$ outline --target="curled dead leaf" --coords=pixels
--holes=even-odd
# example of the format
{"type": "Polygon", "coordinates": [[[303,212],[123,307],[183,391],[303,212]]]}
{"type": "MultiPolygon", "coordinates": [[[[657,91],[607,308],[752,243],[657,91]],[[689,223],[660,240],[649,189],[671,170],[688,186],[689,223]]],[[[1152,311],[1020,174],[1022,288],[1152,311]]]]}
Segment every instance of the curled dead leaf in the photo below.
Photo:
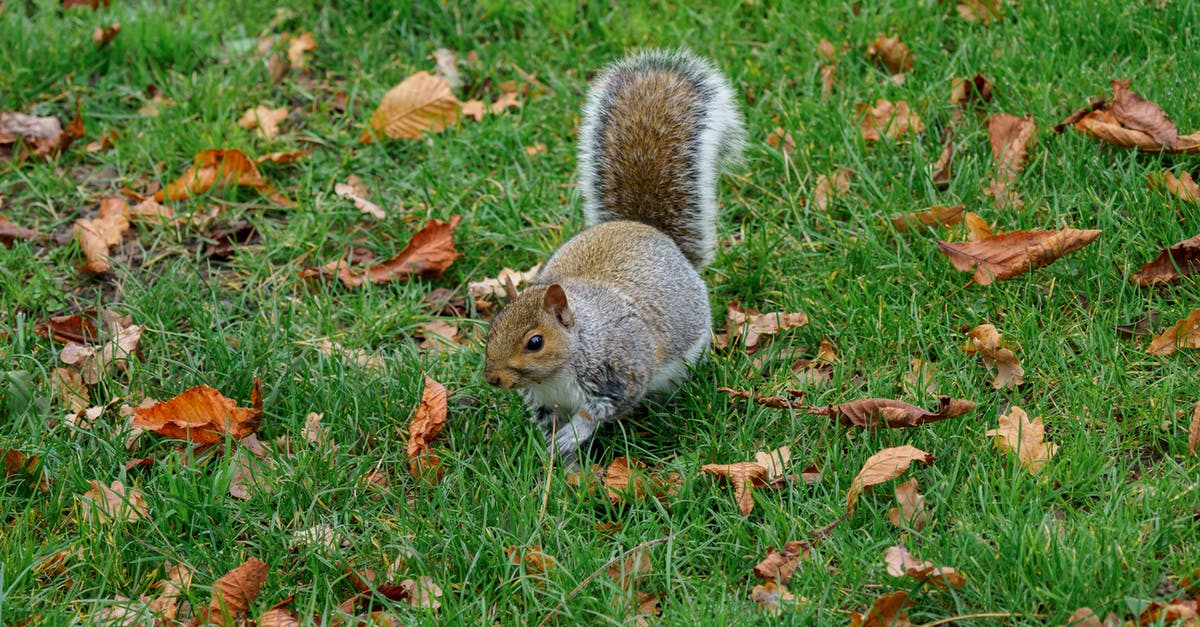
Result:
{"type": "Polygon", "coordinates": [[[974,271],[973,280],[980,285],[988,285],[994,281],[1008,279],[1054,262],[1066,254],[1082,248],[1096,239],[1102,231],[1089,230],[1063,229],[1058,231],[1042,230],[1008,232],[969,242],[938,242],[938,248],[958,271],[974,271]]]}
{"type": "Polygon", "coordinates": [[[301,276],[305,278],[321,277],[335,274],[347,288],[355,288],[365,283],[381,284],[414,276],[437,278],[460,256],[454,245],[453,230],[461,220],[461,216],[454,215],[449,222],[433,219],[411,238],[407,246],[392,258],[364,270],[351,269],[348,265],[339,262],[334,269],[309,266],[302,271],[301,276]]]}
{"type": "Polygon", "coordinates": [[[1039,417],[1030,421],[1026,412],[1019,407],[1013,406],[1008,413],[999,415],[999,428],[987,431],[986,436],[995,438],[995,445],[1002,450],[1017,453],[1019,461],[1034,475],[1038,474],[1057,450],[1058,445],[1044,441],[1045,431],[1043,420],[1039,417]]]}
{"type": "Polygon", "coordinates": [[[1036,131],[1036,126],[1031,115],[1023,118],[1006,113],[999,113],[988,117],[988,130],[996,172],[985,193],[995,197],[1002,207],[1016,204],[1015,198],[1009,187],[1017,180],[1017,174],[1022,170],[1028,155],[1027,148],[1036,131]]]}
{"type": "Polygon", "coordinates": [[[1153,338],[1147,349],[1148,353],[1154,355],[1169,355],[1177,349],[1191,349],[1200,348],[1200,307],[1190,313],[1187,317],[1179,321],[1173,326],[1167,329],[1161,334],[1153,338]]]}
{"type": "Polygon", "coordinates": [[[762,609],[774,615],[780,614],[784,608],[802,601],[796,597],[781,584],[769,580],[764,584],[757,585],[752,588],[751,597],[762,609]]]}
{"type": "Polygon", "coordinates": [[[735,344],[739,338],[742,339],[747,353],[754,353],[762,336],[773,335],[785,330],[801,327],[808,323],[808,316],[803,313],[791,313],[775,312],[762,314],[752,309],[744,308],[734,301],[727,306],[727,344],[735,344]]]}
{"type": "Polygon", "coordinates": [[[108,272],[111,268],[109,253],[111,247],[120,244],[124,233],[130,228],[128,205],[121,198],[109,198],[101,202],[98,218],[76,220],[74,227],[74,235],[87,262],[79,269],[98,274],[108,272]]]}
{"type": "Polygon", "coordinates": [[[1130,89],[1128,80],[1112,80],[1111,84],[1114,94],[1110,102],[1112,115],[1125,128],[1143,132],[1151,137],[1168,152],[1176,150],[1178,134],[1176,126],[1163,109],[1155,103],[1146,100],[1130,89]]]}
{"type": "Polygon", "coordinates": [[[611,503],[615,504],[627,499],[636,500],[650,496],[661,499],[673,494],[679,477],[669,476],[665,479],[652,476],[645,464],[634,458],[621,456],[613,460],[605,470],[603,478],[606,493],[611,503]]]}
{"type": "Polygon", "coordinates": [[[734,398],[739,398],[752,401],[763,406],[776,409],[782,409],[802,407],[803,392],[796,390],[788,390],[792,397],[771,397],[760,395],[748,390],[737,390],[725,387],[719,387],[717,391],[728,395],[734,398]]]}
{"type": "Polygon", "coordinates": [[[778,582],[784,584],[790,583],[793,574],[798,567],[801,560],[809,559],[812,547],[808,541],[788,541],[780,551],[776,551],[773,547],[767,547],[767,556],[754,567],[754,574],[767,582],[778,582]]]}
{"type": "Polygon", "coordinates": [[[23,228],[10,221],[7,217],[0,215],[0,244],[7,248],[11,248],[15,240],[31,240],[39,238],[40,234],[36,231],[29,229],[23,228]]]}
{"type": "Polygon", "coordinates": [[[114,40],[121,30],[121,25],[118,23],[114,23],[108,26],[98,26],[93,33],[92,40],[94,45],[97,49],[101,49],[105,47],[114,40]]]}
{"type": "Polygon", "coordinates": [[[228,625],[247,611],[258,595],[268,573],[268,567],[266,563],[256,558],[249,558],[242,564],[228,572],[214,583],[210,604],[201,613],[211,622],[228,625]]]}
{"type": "Polygon", "coordinates": [[[888,519],[895,526],[901,528],[910,528],[917,531],[923,530],[927,523],[927,514],[925,510],[925,497],[919,493],[917,480],[915,478],[898,485],[895,489],[895,494],[898,506],[889,510],[888,519]]]}
{"type": "Polygon", "coordinates": [[[928,582],[942,588],[962,588],[966,582],[966,578],[954,568],[944,567],[935,567],[931,562],[918,560],[908,552],[907,548],[901,545],[887,548],[885,556],[885,561],[889,575],[896,577],[906,576],[924,582],[928,582]]]}
{"type": "Polygon", "coordinates": [[[240,126],[249,130],[255,130],[257,136],[263,138],[275,138],[279,132],[279,124],[288,118],[289,112],[287,107],[273,109],[260,105],[246,110],[236,123],[240,126]]]}
{"type": "Polygon", "coordinates": [[[1194,456],[1200,454],[1200,402],[1197,402],[1193,408],[1192,413],[1191,421],[1189,426],[1188,447],[1189,454],[1194,456]]]}
{"type": "Polygon", "coordinates": [[[894,428],[911,427],[960,416],[972,411],[976,405],[973,401],[942,396],[939,400],[940,407],[935,411],[930,411],[902,401],[879,398],[861,399],[837,405],[817,406],[805,406],[805,410],[811,413],[837,419],[841,424],[867,428],[889,427],[894,428]]]}
{"type": "Polygon", "coordinates": [[[420,138],[424,132],[439,132],[456,123],[460,114],[460,104],[446,80],[422,71],[410,76],[386,94],[370,120],[370,128],[375,132],[366,131],[360,138],[360,143],[372,143],[377,135],[389,138],[420,138]]]}
{"type": "Polygon", "coordinates": [[[255,163],[239,150],[233,149],[208,149],[197,154],[192,164],[181,177],[169,183],[153,196],[158,203],[167,200],[183,200],[195,195],[202,194],[215,187],[244,186],[251,187],[263,193],[269,193],[273,188],[262,176],[255,163]]]}
{"type": "Polygon", "coordinates": [[[859,496],[865,488],[896,478],[905,472],[913,461],[920,461],[927,464],[932,464],[935,460],[933,455],[909,445],[886,448],[869,457],[852,482],[847,495],[847,511],[853,513],[859,496]]]}
{"type": "Polygon", "coordinates": [[[853,172],[846,168],[839,168],[832,176],[820,175],[818,177],[814,194],[814,204],[819,211],[826,211],[832,199],[836,196],[849,190],[853,177],[853,172]]]}
{"type": "Polygon", "coordinates": [[[82,495],[82,515],[85,520],[109,523],[114,521],[133,522],[150,518],[147,504],[140,491],[134,488],[127,489],[121,481],[113,481],[110,486],[100,481],[89,481],[91,489],[82,495]]]}
{"type": "Polygon", "coordinates": [[[83,136],[84,128],[80,111],[80,106],[77,101],[75,117],[65,128],[57,117],[47,117],[35,116],[14,112],[0,112],[0,147],[19,143],[35,157],[48,157],[66,150],[73,141],[83,136]]]}
{"type": "Polygon", "coordinates": [[[868,141],[879,141],[885,136],[891,139],[898,139],[910,134],[918,134],[924,132],[925,126],[917,114],[910,109],[908,103],[904,101],[893,103],[884,99],[878,99],[874,106],[864,103],[856,104],[856,110],[861,115],[860,128],[863,138],[868,141]]]}
{"type": "Polygon", "coordinates": [[[1200,185],[1197,185],[1190,172],[1183,170],[1177,178],[1171,171],[1166,171],[1160,174],[1148,174],[1148,185],[1152,188],[1160,187],[1185,202],[1200,202],[1200,185]]]}
{"type": "Polygon", "coordinates": [[[1168,248],[1164,249],[1152,260],[1146,264],[1130,277],[1131,281],[1143,286],[1159,285],[1174,282],[1181,278],[1195,274],[1200,273],[1200,234],[1182,241],[1168,248]]]}
{"type": "Polygon", "coordinates": [[[346,183],[336,183],[334,189],[335,194],[340,197],[346,198],[352,201],[356,208],[363,213],[379,219],[386,219],[387,215],[385,211],[378,205],[366,199],[366,189],[346,183]]]}
{"type": "Polygon", "coordinates": [[[1004,387],[1016,387],[1023,383],[1023,369],[1018,363],[1014,352],[1003,343],[1001,336],[994,325],[984,324],[976,327],[969,332],[967,341],[961,348],[970,355],[979,354],[986,367],[996,369],[997,373],[992,383],[995,390],[1004,387]]]}
{"type": "Polygon", "coordinates": [[[913,66],[913,55],[905,44],[901,42],[899,36],[886,37],[881,33],[867,48],[868,57],[884,65],[891,74],[899,74],[911,70],[913,66]]]}
{"type": "Polygon", "coordinates": [[[148,407],[142,406],[133,409],[133,425],[165,437],[183,439],[202,444],[222,443],[227,435],[235,439],[241,439],[256,431],[261,421],[263,406],[259,380],[255,378],[252,393],[252,408],[237,407],[235,402],[211,387],[201,386],[194,387],[171,399],[148,407]]]}
{"type": "MultiPolygon", "coordinates": [[[[428,457],[430,443],[444,428],[448,414],[447,403],[447,392],[444,386],[426,375],[424,390],[409,427],[409,438],[407,446],[407,454],[412,474],[418,478],[430,477],[431,465],[436,469],[437,463],[431,464],[437,457],[428,457]]],[[[436,472],[440,477],[440,469],[436,472]]]]}
{"type": "Polygon", "coordinates": [[[911,627],[912,623],[908,619],[906,608],[912,604],[906,591],[897,591],[878,598],[874,601],[871,609],[865,617],[856,612],[850,612],[850,627],[911,627]]]}
{"type": "Polygon", "coordinates": [[[740,462],[732,464],[708,464],[701,467],[699,471],[713,474],[726,480],[734,486],[734,499],[738,504],[739,510],[743,516],[748,516],[753,510],[754,505],[752,493],[752,487],[763,487],[768,484],[767,473],[766,469],[754,462],[740,462]]]}

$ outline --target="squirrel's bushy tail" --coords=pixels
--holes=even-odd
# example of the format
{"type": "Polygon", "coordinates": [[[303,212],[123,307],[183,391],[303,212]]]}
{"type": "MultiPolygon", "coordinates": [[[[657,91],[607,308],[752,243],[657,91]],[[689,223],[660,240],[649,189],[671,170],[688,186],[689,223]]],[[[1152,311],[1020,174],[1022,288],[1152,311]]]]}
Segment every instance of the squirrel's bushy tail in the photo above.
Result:
{"type": "Polygon", "coordinates": [[[579,181],[588,225],[615,220],[632,220],[652,225],[672,237],[686,257],[698,268],[712,260],[716,243],[716,186],[720,168],[740,156],[744,135],[743,122],[728,80],[709,62],[682,50],[649,50],[631,55],[603,70],[592,83],[579,134],[579,181]]]}

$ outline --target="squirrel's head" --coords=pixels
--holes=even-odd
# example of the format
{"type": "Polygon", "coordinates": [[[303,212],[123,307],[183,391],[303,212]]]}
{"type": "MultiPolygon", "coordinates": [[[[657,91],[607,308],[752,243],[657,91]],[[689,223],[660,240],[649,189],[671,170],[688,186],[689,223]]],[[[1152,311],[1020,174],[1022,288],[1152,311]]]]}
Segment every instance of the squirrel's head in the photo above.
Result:
{"type": "Polygon", "coordinates": [[[484,379],[490,384],[504,389],[521,388],[544,381],[557,373],[569,359],[570,334],[575,324],[574,315],[568,304],[565,291],[558,283],[545,286],[532,286],[511,300],[494,318],[488,331],[484,379]]]}

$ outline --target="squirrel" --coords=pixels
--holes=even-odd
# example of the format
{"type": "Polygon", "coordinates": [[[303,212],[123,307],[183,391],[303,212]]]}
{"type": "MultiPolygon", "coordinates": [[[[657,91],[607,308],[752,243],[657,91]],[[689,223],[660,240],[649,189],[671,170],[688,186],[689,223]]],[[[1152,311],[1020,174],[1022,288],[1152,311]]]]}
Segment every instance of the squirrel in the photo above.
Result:
{"type": "Polygon", "coordinates": [[[487,333],[484,379],[502,389],[519,389],[548,442],[566,463],[575,464],[579,447],[589,441],[598,427],[634,409],[649,392],[670,391],[688,376],[688,367],[702,359],[711,340],[711,318],[707,287],[699,272],[712,260],[716,244],[717,181],[719,170],[739,159],[746,131],[729,82],[711,63],[683,50],[648,50],[630,55],[601,71],[594,80],[585,105],[578,140],[578,175],[587,227],[558,248],[520,295],[508,284],[509,302],[495,316],[487,333]]]}

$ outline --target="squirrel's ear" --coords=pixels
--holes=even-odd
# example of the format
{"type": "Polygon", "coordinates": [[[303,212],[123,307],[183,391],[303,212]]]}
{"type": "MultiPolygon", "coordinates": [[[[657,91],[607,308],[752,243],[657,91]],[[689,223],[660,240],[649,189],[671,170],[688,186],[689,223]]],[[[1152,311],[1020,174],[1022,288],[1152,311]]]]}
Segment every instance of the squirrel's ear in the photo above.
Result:
{"type": "Polygon", "coordinates": [[[518,293],[510,276],[505,276],[504,287],[506,299],[510,302],[514,301],[518,298],[518,293]]]}
{"type": "Polygon", "coordinates": [[[560,284],[554,283],[549,286],[546,291],[543,300],[543,310],[554,316],[563,327],[568,328],[572,326],[573,322],[573,315],[568,304],[566,295],[560,284]]]}

